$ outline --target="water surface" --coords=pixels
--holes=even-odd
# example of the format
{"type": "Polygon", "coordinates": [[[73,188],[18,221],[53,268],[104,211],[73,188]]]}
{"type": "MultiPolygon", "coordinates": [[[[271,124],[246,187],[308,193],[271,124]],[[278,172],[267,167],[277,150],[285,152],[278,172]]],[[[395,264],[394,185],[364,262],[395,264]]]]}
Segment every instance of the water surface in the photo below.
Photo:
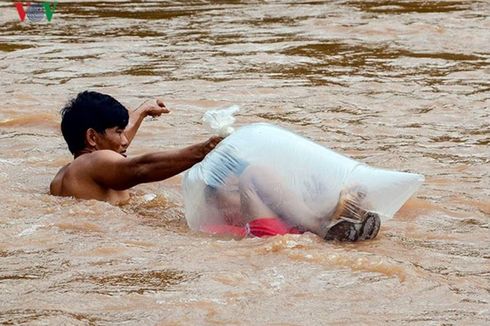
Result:
{"type": "Polygon", "coordinates": [[[10,324],[230,324],[234,325],[365,324],[488,324],[490,320],[489,179],[490,103],[490,3],[482,1],[60,1],[51,22],[19,22],[15,8],[7,1],[0,3],[0,183],[0,322],[10,324]],[[48,184],[59,168],[72,159],[59,131],[59,110],[68,99],[86,88],[110,93],[131,109],[150,97],[162,96],[173,113],[156,120],[146,119],[128,154],[132,155],[184,146],[211,136],[199,120],[206,110],[236,104],[242,107],[237,124],[265,121],[280,125],[373,166],[422,173],[427,181],[417,194],[383,229],[376,240],[357,244],[327,243],[312,235],[226,241],[190,232],[185,224],[179,176],[166,181],[134,187],[131,204],[118,208],[105,203],[48,196],[48,184]],[[156,194],[155,200],[145,203],[144,194],[156,194]]]}

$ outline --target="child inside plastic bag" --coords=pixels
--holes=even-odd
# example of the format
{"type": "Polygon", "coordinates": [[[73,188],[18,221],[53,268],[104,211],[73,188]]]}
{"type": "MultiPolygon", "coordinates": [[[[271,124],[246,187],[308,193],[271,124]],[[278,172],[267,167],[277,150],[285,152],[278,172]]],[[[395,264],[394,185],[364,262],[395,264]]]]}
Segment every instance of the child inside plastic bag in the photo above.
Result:
{"type": "Polygon", "coordinates": [[[205,189],[205,201],[210,206],[215,206],[218,211],[222,213],[226,224],[215,224],[202,226],[201,231],[213,234],[230,234],[240,237],[250,235],[260,237],[291,233],[298,234],[307,231],[314,232],[326,240],[352,241],[372,239],[376,236],[380,228],[380,219],[378,214],[364,210],[359,206],[364,194],[358,189],[352,189],[342,195],[334,215],[330,218],[318,214],[307,206],[296,194],[290,190],[273,169],[267,166],[252,165],[244,161],[235,161],[231,165],[230,173],[221,180],[207,185],[205,189]]]}
{"type": "Polygon", "coordinates": [[[327,240],[352,241],[372,239],[377,235],[382,221],[390,218],[420,186],[424,179],[422,175],[373,168],[337,153],[307,139],[279,127],[263,123],[258,123],[239,128],[221,142],[219,146],[202,161],[186,172],[183,182],[185,213],[188,225],[194,230],[221,235],[229,235],[234,237],[263,236],[310,231],[327,240]]]}

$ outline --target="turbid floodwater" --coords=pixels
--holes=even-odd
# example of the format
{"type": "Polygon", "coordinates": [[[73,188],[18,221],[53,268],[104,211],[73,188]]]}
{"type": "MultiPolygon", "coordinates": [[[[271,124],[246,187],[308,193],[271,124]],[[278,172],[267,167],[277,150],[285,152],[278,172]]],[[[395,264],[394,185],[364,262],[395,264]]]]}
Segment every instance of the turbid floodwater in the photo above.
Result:
{"type": "Polygon", "coordinates": [[[0,324],[135,325],[310,325],[341,324],[490,325],[490,176],[490,1],[477,1],[349,1],[66,1],[59,1],[51,20],[33,21],[33,14],[22,22],[11,0],[0,2],[0,324]],[[211,136],[200,120],[204,111],[236,104],[241,107],[237,125],[263,121],[279,125],[372,166],[425,174],[427,182],[393,219],[383,224],[379,236],[373,241],[352,244],[325,242],[312,234],[245,239],[240,241],[213,238],[190,231],[185,223],[180,175],[164,182],[135,186],[130,204],[119,207],[100,202],[49,196],[47,187],[58,169],[72,159],[59,130],[59,111],[69,98],[86,88],[111,94],[132,109],[146,99],[161,96],[172,111],[169,115],[145,121],[127,154],[132,155],[184,146],[211,136]]]}

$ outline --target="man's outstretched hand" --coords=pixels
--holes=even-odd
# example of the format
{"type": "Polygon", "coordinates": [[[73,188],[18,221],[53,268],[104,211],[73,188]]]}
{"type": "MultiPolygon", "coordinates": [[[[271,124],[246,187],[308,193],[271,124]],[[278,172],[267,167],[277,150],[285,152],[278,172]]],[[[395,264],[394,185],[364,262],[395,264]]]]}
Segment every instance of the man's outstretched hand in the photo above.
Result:
{"type": "Polygon", "coordinates": [[[157,117],[164,113],[168,113],[170,112],[166,107],[163,101],[162,100],[157,98],[158,99],[148,100],[144,102],[144,103],[139,106],[137,110],[142,112],[145,116],[157,117]]]}
{"type": "Polygon", "coordinates": [[[164,113],[168,113],[170,112],[165,106],[164,102],[159,99],[155,99],[151,100],[148,100],[143,103],[135,110],[130,113],[129,120],[128,124],[125,130],[126,136],[130,144],[134,137],[144,118],[147,116],[157,117],[164,113]]]}
{"type": "Polygon", "coordinates": [[[223,139],[222,137],[217,136],[213,136],[206,141],[202,143],[202,148],[204,156],[206,155],[216,147],[223,139]]]}

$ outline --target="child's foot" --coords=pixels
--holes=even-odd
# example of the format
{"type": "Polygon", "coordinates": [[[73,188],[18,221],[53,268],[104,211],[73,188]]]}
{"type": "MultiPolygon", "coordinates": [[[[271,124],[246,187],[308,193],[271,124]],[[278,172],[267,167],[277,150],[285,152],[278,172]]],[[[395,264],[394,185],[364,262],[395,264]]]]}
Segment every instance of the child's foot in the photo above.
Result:
{"type": "Polygon", "coordinates": [[[381,222],[378,214],[371,212],[366,212],[365,219],[361,222],[355,222],[350,219],[346,220],[341,218],[339,222],[330,227],[326,234],[324,238],[326,240],[349,241],[367,240],[375,238],[379,231],[381,222]]]}

